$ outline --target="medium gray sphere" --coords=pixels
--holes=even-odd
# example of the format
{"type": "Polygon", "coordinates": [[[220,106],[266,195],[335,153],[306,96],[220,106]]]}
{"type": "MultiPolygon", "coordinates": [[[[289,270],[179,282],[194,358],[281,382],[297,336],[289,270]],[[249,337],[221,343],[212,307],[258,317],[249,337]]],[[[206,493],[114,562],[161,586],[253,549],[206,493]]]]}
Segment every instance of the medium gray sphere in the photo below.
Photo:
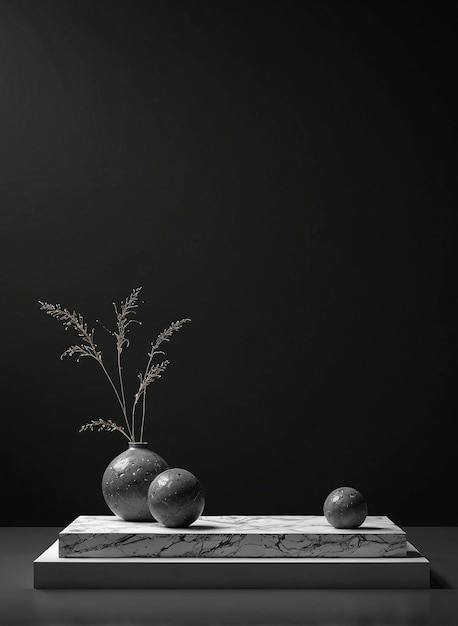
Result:
{"type": "Polygon", "coordinates": [[[147,495],[149,486],[156,476],[168,468],[168,464],[157,454],[147,448],[147,443],[130,442],[128,449],[113,459],[106,469],[102,479],[102,493],[107,504],[113,513],[126,521],[154,521],[147,504],[147,495]]]}
{"type": "Polygon", "coordinates": [[[341,487],[331,492],[326,499],[324,504],[323,511],[327,520],[333,527],[341,529],[357,529],[365,520],[368,513],[367,503],[361,493],[352,487],[341,487]]]}
{"type": "Polygon", "coordinates": [[[148,507],[153,517],[164,526],[174,528],[187,527],[199,518],[205,506],[205,498],[202,486],[198,479],[189,471],[179,468],[172,468],[164,471],[156,477],[151,483],[148,490],[148,507]]]}

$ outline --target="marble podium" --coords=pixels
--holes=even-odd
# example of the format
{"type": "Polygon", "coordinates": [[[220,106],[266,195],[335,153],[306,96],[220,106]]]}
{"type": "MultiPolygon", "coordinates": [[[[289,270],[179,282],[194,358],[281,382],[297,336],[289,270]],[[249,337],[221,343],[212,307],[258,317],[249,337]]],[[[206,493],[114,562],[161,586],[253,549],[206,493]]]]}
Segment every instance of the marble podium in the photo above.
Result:
{"type": "Polygon", "coordinates": [[[126,522],[114,516],[80,516],[59,534],[59,556],[69,558],[108,558],[145,557],[168,558],[180,557],[231,558],[294,558],[322,557],[335,558],[406,557],[406,534],[385,516],[369,516],[361,527],[355,530],[336,529],[329,524],[323,516],[203,516],[195,523],[186,529],[170,529],[153,522],[145,523],[126,522]]]}
{"type": "Polygon", "coordinates": [[[354,530],[335,529],[321,516],[202,516],[187,529],[170,529],[153,522],[140,523],[126,522],[114,516],[81,516],[60,532],[59,539],[34,561],[34,587],[39,588],[371,588],[429,588],[429,562],[407,540],[405,532],[385,516],[368,516],[362,526],[354,530]]]}

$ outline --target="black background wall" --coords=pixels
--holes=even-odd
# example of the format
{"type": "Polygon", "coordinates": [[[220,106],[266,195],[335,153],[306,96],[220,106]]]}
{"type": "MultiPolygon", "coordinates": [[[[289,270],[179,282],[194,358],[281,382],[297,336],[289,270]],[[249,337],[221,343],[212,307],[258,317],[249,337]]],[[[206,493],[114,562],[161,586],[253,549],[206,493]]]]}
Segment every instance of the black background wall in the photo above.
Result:
{"type": "Polygon", "coordinates": [[[326,494],[340,485],[354,485],[366,495],[371,513],[387,514],[401,524],[457,524],[457,502],[451,494],[456,474],[454,333],[456,323],[453,218],[456,202],[456,10],[448,3],[268,2],[12,0],[0,2],[0,163],[2,386],[2,523],[8,525],[64,525],[80,514],[108,514],[100,492],[100,477],[107,463],[126,446],[118,433],[77,433],[81,423],[98,418],[121,420],[114,395],[94,362],[58,358],[77,337],[39,310],[38,300],[59,303],[81,312],[94,330],[108,364],[114,366],[112,341],[95,319],[113,328],[112,302],[124,299],[134,287],[143,286],[141,305],[124,366],[132,395],[151,340],[174,319],[193,318],[166,347],[171,366],[150,391],[146,439],[173,466],[186,467],[200,477],[207,494],[206,514],[319,514],[326,494]]]}

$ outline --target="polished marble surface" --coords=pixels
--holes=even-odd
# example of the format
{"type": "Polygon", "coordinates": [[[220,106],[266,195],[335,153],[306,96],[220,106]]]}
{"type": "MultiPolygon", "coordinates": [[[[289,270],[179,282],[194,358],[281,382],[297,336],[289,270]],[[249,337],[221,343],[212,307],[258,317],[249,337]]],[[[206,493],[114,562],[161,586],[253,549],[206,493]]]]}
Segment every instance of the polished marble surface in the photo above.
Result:
{"type": "Polygon", "coordinates": [[[407,544],[405,532],[384,516],[369,516],[361,527],[355,530],[337,529],[331,526],[323,516],[202,516],[190,528],[178,529],[166,528],[155,522],[138,523],[125,521],[112,516],[80,516],[59,534],[59,556],[68,558],[177,557],[229,557],[278,558],[301,557],[355,558],[362,557],[405,557],[407,544]]]}

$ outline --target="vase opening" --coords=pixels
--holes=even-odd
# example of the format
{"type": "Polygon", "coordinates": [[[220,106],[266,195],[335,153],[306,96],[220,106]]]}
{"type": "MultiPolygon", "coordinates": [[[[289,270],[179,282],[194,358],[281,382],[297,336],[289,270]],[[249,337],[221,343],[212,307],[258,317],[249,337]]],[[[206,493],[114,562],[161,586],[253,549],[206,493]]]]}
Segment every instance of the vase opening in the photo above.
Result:
{"type": "Polygon", "coordinates": [[[147,448],[148,446],[148,442],[135,442],[130,441],[129,444],[129,449],[136,449],[147,448]]]}

